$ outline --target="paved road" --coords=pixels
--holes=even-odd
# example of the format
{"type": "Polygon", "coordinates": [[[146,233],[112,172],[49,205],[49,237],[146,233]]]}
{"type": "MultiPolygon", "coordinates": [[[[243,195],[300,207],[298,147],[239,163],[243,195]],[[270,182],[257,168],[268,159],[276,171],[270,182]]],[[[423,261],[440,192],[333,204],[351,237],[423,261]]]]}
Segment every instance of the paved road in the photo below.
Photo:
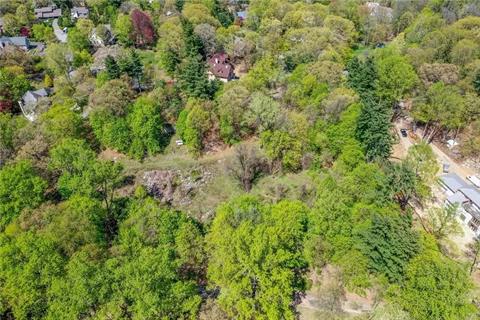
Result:
{"type": "Polygon", "coordinates": [[[54,33],[56,37],[60,42],[65,43],[67,42],[67,33],[66,33],[61,29],[60,28],[58,24],[58,19],[54,19],[52,25],[54,32],[54,33]]]}

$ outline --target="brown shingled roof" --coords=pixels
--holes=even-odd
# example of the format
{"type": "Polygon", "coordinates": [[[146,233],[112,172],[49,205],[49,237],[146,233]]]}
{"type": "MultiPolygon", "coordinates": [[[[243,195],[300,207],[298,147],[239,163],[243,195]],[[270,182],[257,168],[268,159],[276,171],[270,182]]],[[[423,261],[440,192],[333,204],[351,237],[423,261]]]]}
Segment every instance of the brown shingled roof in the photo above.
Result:
{"type": "Polygon", "coordinates": [[[209,70],[214,76],[225,79],[232,79],[234,76],[234,71],[233,73],[234,68],[229,59],[228,55],[224,53],[217,53],[213,55],[208,59],[209,70]]]}

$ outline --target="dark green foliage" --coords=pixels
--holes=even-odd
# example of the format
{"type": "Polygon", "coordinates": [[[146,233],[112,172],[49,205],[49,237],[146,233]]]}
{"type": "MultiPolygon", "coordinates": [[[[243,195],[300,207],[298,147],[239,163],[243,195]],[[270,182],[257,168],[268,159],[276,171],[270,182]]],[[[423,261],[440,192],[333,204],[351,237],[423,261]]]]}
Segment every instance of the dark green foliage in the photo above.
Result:
{"type": "Polygon", "coordinates": [[[373,93],[375,89],[375,81],[377,76],[373,59],[374,58],[368,57],[365,62],[360,61],[358,57],[353,57],[350,61],[347,66],[348,74],[347,82],[349,86],[353,89],[358,92],[361,97],[369,93],[373,93]]]}
{"type": "Polygon", "coordinates": [[[213,16],[221,23],[223,27],[227,27],[233,23],[234,19],[234,17],[232,13],[218,0],[214,0],[212,11],[213,16]]]}
{"type": "Polygon", "coordinates": [[[391,126],[390,121],[392,111],[372,95],[366,95],[363,100],[363,106],[357,123],[356,136],[361,143],[365,151],[366,158],[370,161],[387,159],[390,155],[393,141],[390,131],[391,126]]]}
{"type": "Polygon", "coordinates": [[[386,185],[392,198],[397,201],[402,209],[405,209],[409,202],[409,200],[418,195],[419,182],[414,170],[410,167],[408,163],[404,161],[400,163],[388,163],[386,168],[387,180],[386,185]]]}
{"type": "Polygon", "coordinates": [[[132,49],[128,57],[122,59],[118,62],[121,73],[125,73],[133,79],[140,85],[143,78],[143,70],[144,66],[136,50],[132,49]]]}
{"type": "Polygon", "coordinates": [[[182,19],[182,25],[184,37],[185,47],[185,56],[192,56],[203,55],[204,52],[203,43],[199,36],[194,33],[194,28],[191,22],[186,19],[182,19]]]}
{"type": "Polygon", "coordinates": [[[359,233],[359,237],[361,242],[360,249],[369,259],[369,268],[375,272],[385,274],[390,281],[400,281],[404,273],[404,269],[411,258],[416,254],[419,249],[417,241],[418,237],[404,217],[401,217],[394,213],[385,215],[375,214],[372,218],[371,225],[364,231],[359,233]]]}
{"type": "Polygon", "coordinates": [[[180,67],[180,72],[178,76],[179,86],[182,91],[189,97],[198,98],[207,98],[213,95],[213,90],[212,86],[207,77],[206,71],[205,64],[200,56],[196,55],[191,55],[186,58],[183,66],[180,67]]]}
{"type": "Polygon", "coordinates": [[[109,56],[106,57],[105,62],[105,66],[108,77],[109,80],[116,79],[120,77],[121,73],[121,71],[116,61],[113,57],[109,55],[109,56]]]}
{"type": "Polygon", "coordinates": [[[473,79],[473,84],[475,91],[476,89],[477,94],[480,94],[480,72],[478,72],[475,76],[474,81],[473,79]]]}

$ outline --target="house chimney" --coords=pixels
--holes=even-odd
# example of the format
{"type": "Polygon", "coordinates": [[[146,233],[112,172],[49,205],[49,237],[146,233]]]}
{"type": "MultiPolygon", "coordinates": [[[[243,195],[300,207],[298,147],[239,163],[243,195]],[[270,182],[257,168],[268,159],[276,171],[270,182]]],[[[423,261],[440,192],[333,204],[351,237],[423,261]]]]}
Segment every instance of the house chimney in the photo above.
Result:
{"type": "Polygon", "coordinates": [[[215,63],[219,63],[219,62],[218,58],[215,58],[215,63]]]}

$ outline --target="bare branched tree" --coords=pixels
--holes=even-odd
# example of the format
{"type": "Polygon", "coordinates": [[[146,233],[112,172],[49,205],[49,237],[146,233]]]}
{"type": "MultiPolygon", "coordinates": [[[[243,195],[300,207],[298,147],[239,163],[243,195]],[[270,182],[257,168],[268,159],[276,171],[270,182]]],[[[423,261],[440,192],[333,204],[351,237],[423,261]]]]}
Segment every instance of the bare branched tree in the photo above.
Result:
{"type": "Polygon", "coordinates": [[[233,160],[228,167],[228,169],[232,175],[238,180],[244,190],[244,191],[248,192],[252,189],[253,185],[258,178],[266,171],[266,162],[264,158],[260,155],[258,149],[253,146],[248,146],[244,144],[239,144],[235,149],[235,155],[233,160]]]}

